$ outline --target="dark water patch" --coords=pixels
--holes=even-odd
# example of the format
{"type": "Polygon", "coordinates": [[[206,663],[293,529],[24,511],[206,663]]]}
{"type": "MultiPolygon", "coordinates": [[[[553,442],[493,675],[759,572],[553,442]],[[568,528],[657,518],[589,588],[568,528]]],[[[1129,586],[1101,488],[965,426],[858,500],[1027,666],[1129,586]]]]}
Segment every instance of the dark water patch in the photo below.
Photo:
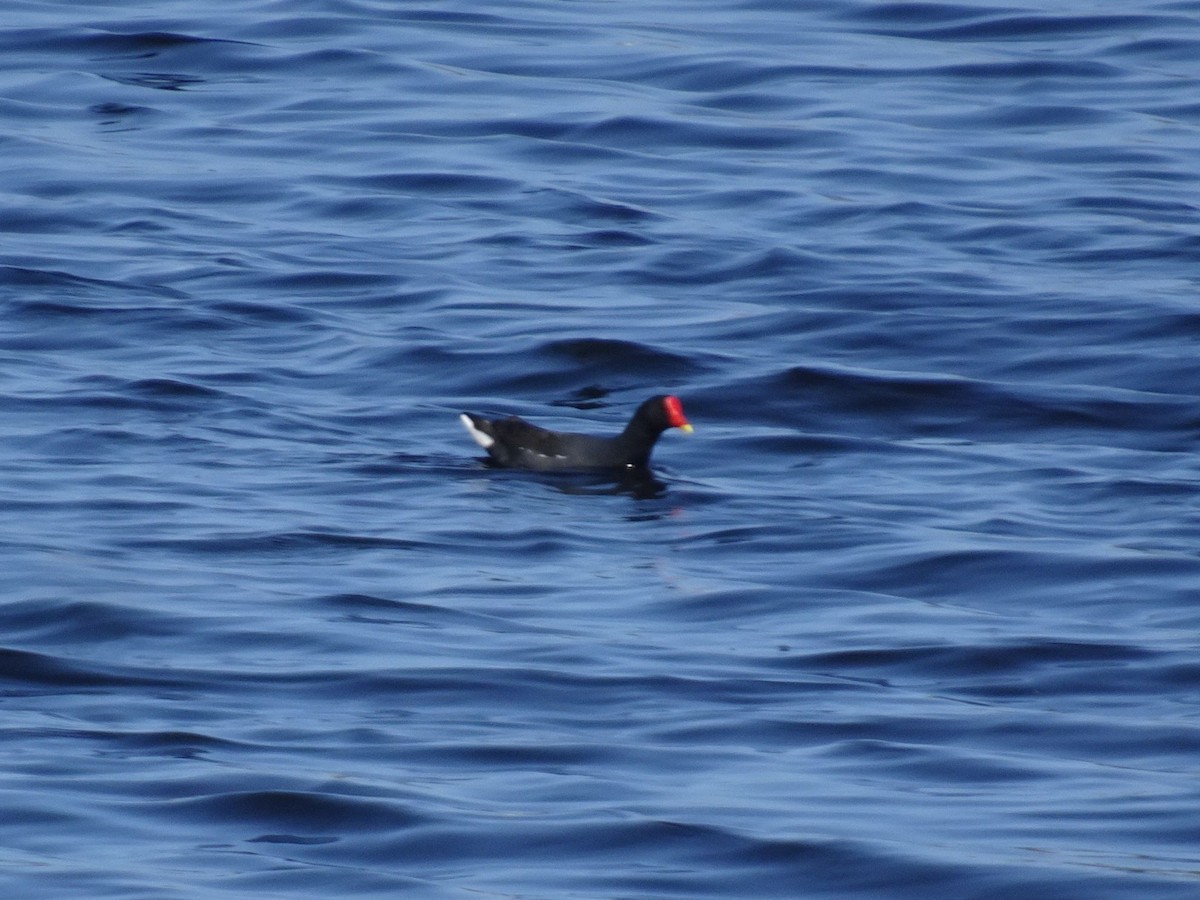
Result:
{"type": "Polygon", "coordinates": [[[152,731],[148,732],[99,732],[90,736],[94,739],[103,742],[108,748],[104,755],[122,758],[161,757],[176,759],[199,759],[211,754],[224,753],[235,750],[240,752],[247,748],[245,744],[195,732],[169,731],[152,731]]]}
{"type": "Polygon", "coordinates": [[[104,375],[90,375],[77,379],[72,387],[67,391],[37,398],[25,398],[25,405],[36,406],[49,403],[91,409],[115,409],[183,413],[212,408],[214,404],[230,402],[231,396],[222,391],[179,379],[155,378],[127,381],[104,375]]]}
{"type": "Polygon", "coordinates": [[[287,556],[302,551],[340,554],[353,549],[379,549],[413,551],[432,548],[427,542],[344,533],[308,531],[273,533],[231,533],[227,535],[181,539],[167,538],[128,538],[121,540],[121,544],[130,549],[148,549],[171,550],[201,555],[216,555],[231,554],[244,556],[279,555],[287,556]]]}
{"type": "MultiPolygon", "coordinates": [[[[463,598],[467,584],[472,584],[492,598],[522,602],[537,602],[550,599],[557,594],[557,585],[531,581],[520,577],[520,573],[506,573],[502,571],[492,571],[473,573],[470,580],[455,581],[452,585],[429,589],[427,596],[448,608],[456,608],[463,605],[463,598]]],[[[526,623],[515,626],[523,630],[539,627],[526,623]]],[[[553,633],[560,633],[551,625],[546,627],[553,633]]],[[[510,622],[501,617],[500,621],[510,622]]]]}
{"type": "Polygon", "coordinates": [[[308,837],[289,834],[267,834],[249,840],[250,843],[284,844],[302,846],[314,846],[338,842],[338,838],[315,836],[308,837]]]}
{"type": "Polygon", "coordinates": [[[1116,34],[1188,27],[1191,23],[1183,16],[1149,15],[1145,14],[1103,15],[1030,15],[1008,14],[966,24],[932,27],[909,27],[903,22],[882,33],[913,38],[944,41],[1000,41],[1023,42],[1046,40],[1067,40],[1111,33],[1116,34]]]}
{"type": "MultiPolygon", "coordinates": [[[[464,458],[462,454],[442,454],[432,455],[400,452],[387,454],[385,458],[349,459],[339,454],[329,460],[331,464],[341,466],[356,476],[362,476],[365,480],[386,482],[407,475],[424,475],[452,479],[462,475],[464,470],[464,458]]],[[[391,422],[394,418],[389,414],[377,418],[381,422],[391,422]]],[[[333,441],[340,444],[341,438],[335,435],[333,441]]],[[[354,422],[361,422],[362,418],[355,415],[354,422]]],[[[451,421],[446,423],[448,428],[453,422],[453,416],[449,416],[451,421]]],[[[389,443],[395,443],[393,438],[389,443]]]]}
{"type": "Polygon", "coordinates": [[[979,79],[987,81],[1006,79],[1025,82],[1041,79],[1077,79],[1092,83],[1109,79],[1125,78],[1125,72],[1112,65],[1089,60],[1069,59],[1026,59],[982,62],[941,66],[920,74],[937,79],[944,78],[979,79]]]}
{"type": "Polygon", "coordinates": [[[85,35],[61,34],[53,36],[46,44],[46,49],[71,50],[77,49],[88,53],[101,54],[112,57],[150,58],[171,50],[204,46],[243,43],[224,39],[169,32],[148,31],[131,33],[97,32],[85,35]]]}
{"type": "Polygon", "coordinates": [[[605,875],[611,890],[645,890],[648,897],[728,897],[750,892],[759,897],[794,897],[795,884],[803,884],[811,896],[867,895],[882,892],[895,896],[984,897],[1000,887],[1021,885],[1028,891],[1051,885],[1055,896],[1081,900],[1106,882],[1103,877],[1043,871],[1031,860],[1030,870],[1015,873],[976,862],[946,859],[929,845],[835,839],[816,832],[782,836],[759,833],[752,829],[717,828],[687,821],[663,820],[609,825],[602,847],[609,852],[624,851],[644,860],[641,871],[605,875]]]}
{"type": "Polygon", "coordinates": [[[609,228],[580,233],[573,236],[582,246],[605,248],[630,248],[646,246],[654,243],[650,238],[628,230],[622,229],[609,228]]]}
{"type": "Polygon", "coordinates": [[[10,54],[25,52],[38,56],[59,53],[145,57],[170,48],[200,42],[206,39],[186,35],[161,32],[147,32],[131,34],[120,34],[97,30],[88,30],[45,28],[9,28],[0,39],[0,47],[10,54]]]}
{"type": "MultiPolygon", "coordinates": [[[[742,92],[752,88],[799,83],[818,77],[868,77],[859,66],[834,67],[799,63],[782,65],[762,60],[744,59],[731,56],[716,58],[704,53],[691,58],[673,59],[657,58],[649,62],[639,61],[615,66],[613,70],[626,80],[700,94],[714,92],[742,92]]],[[[758,96],[772,96],[777,103],[787,98],[787,108],[792,109],[814,104],[812,100],[783,91],[768,95],[765,91],[758,96]]],[[[887,73],[871,72],[882,76],[887,73]]]]}
{"type": "Polygon", "coordinates": [[[536,209],[555,218],[578,224],[590,223],[634,226],[641,223],[649,223],[661,217],[649,209],[607,198],[592,196],[576,191],[557,189],[550,190],[538,188],[530,191],[529,195],[536,209]]]}
{"type": "MultiPolygon", "coordinates": [[[[1106,57],[1131,57],[1141,60],[1151,59],[1156,61],[1189,64],[1194,63],[1197,51],[1200,46],[1200,35],[1186,38],[1171,34],[1172,29],[1166,29],[1170,36],[1163,35],[1148,38],[1124,39],[1106,48],[1104,52],[1106,57]]],[[[1191,24],[1194,32],[1195,26],[1194,19],[1191,24]]]]}
{"type": "Polygon", "coordinates": [[[353,833],[407,829],[421,823],[424,819],[398,803],[326,791],[260,790],[217,794],[169,801],[159,805],[157,812],[174,821],[183,813],[190,819],[223,823],[244,840],[262,839],[264,828],[269,834],[285,830],[291,835],[331,838],[321,843],[330,843],[353,833]]]}
{"type": "Polygon", "coordinates": [[[1176,198],[1166,199],[1112,195],[1068,197],[1064,202],[1065,207],[1091,212],[1125,214],[1159,222],[1183,224],[1192,221],[1200,210],[1196,203],[1176,198]]]}
{"type": "Polygon", "coordinates": [[[89,112],[102,117],[113,119],[118,119],[122,117],[149,112],[148,108],[115,102],[96,103],[89,108],[89,112]]]}
{"type": "MultiPolygon", "coordinates": [[[[731,437],[705,437],[705,449],[717,457],[731,458],[748,457],[760,461],[793,461],[798,466],[814,457],[861,453],[886,452],[891,449],[891,444],[885,440],[814,432],[806,428],[801,433],[761,434],[737,434],[731,437]]],[[[710,418],[719,418],[721,404],[696,404],[700,419],[711,408],[710,418]]]]}
{"type": "Polygon", "coordinates": [[[403,195],[418,195],[460,197],[498,196],[512,194],[522,186],[511,179],[467,173],[442,171],[426,171],[383,174],[352,178],[342,177],[331,178],[329,184],[338,186],[342,190],[369,191],[403,195]]]}
{"type": "Polygon", "coordinates": [[[852,7],[842,13],[848,19],[860,21],[897,25],[929,24],[978,19],[989,14],[990,10],[973,5],[966,5],[943,2],[882,2],[863,7],[852,7]]]}
{"type": "Polygon", "coordinates": [[[442,24],[454,26],[480,26],[490,30],[506,30],[522,21],[503,15],[479,12],[464,12],[456,10],[420,9],[406,11],[400,16],[403,21],[442,24]]]}
{"type": "MultiPolygon", "coordinates": [[[[256,61],[254,71],[262,74],[273,73],[282,78],[295,77],[301,74],[310,78],[326,76],[342,79],[352,72],[363,78],[391,78],[402,72],[405,78],[414,81],[429,81],[425,68],[413,62],[396,60],[386,55],[357,47],[330,47],[313,50],[284,53],[276,35],[270,35],[273,52],[256,61]]],[[[310,29],[305,35],[312,33],[319,27],[306,20],[302,27],[310,29]]]]}
{"type": "Polygon", "coordinates": [[[1000,786],[1007,789],[1024,787],[1029,790],[1036,790],[1039,784],[1051,779],[1052,775],[1031,761],[994,754],[983,755],[933,744],[910,744],[893,741],[862,740],[841,743],[823,748],[823,754],[840,764],[854,763],[868,766],[876,775],[910,781],[918,786],[936,782],[948,789],[952,784],[960,790],[983,786],[1000,786]]]}
{"type": "MultiPolygon", "coordinates": [[[[88,107],[88,112],[95,116],[100,127],[110,133],[135,130],[146,126],[157,111],[151,107],[113,102],[101,102],[88,107]]],[[[139,227],[137,223],[125,226],[125,230],[139,227]]],[[[148,223],[143,223],[152,229],[158,227],[148,223]]],[[[114,227],[114,231],[123,230],[114,227]]]]}
{"type": "Polygon", "coordinates": [[[353,673],[308,673],[288,680],[331,695],[404,698],[410,703],[425,702],[423,698],[438,697],[463,703],[488,705],[489,698],[504,697],[518,708],[550,710],[573,715],[586,708],[590,714],[622,714],[630,705],[637,706],[644,697],[699,703],[714,708],[727,704],[765,702],[792,694],[795,683],[783,679],[746,681],[733,678],[715,678],[686,675],[582,674],[551,666],[513,666],[497,663],[467,667],[397,668],[395,672],[353,673]]]}
{"type": "MultiPolygon", "coordinates": [[[[83,276],[64,271],[11,266],[0,266],[0,286],[52,292],[58,297],[65,293],[72,296],[85,296],[91,294],[108,297],[115,292],[143,294],[172,299],[184,299],[188,295],[165,286],[141,284],[83,276]]],[[[76,310],[81,308],[50,303],[52,307],[76,310]]]]}
{"type": "Polygon", "coordinates": [[[0,648],[0,680],[4,694],[19,694],[24,691],[54,688],[88,691],[98,691],[116,688],[167,688],[180,689],[191,685],[180,678],[163,674],[152,675],[134,670],[123,672],[111,666],[87,664],[50,655],[23,650],[0,648]]]}
{"type": "MultiPolygon", "coordinates": [[[[60,760],[67,761],[75,753],[86,747],[88,757],[105,760],[198,760],[230,753],[242,753],[251,748],[245,743],[227,740],[196,732],[176,731],[125,731],[118,729],[74,729],[63,727],[8,729],[9,736],[15,736],[18,730],[23,738],[57,752],[60,760]]],[[[92,785],[101,792],[122,793],[120,782],[103,784],[97,782],[92,785]]],[[[155,793],[146,786],[145,795],[155,793]]],[[[49,776],[49,771],[38,774],[49,776]]]]}
{"type": "Polygon", "coordinates": [[[1141,476],[1097,478],[1076,475],[1072,480],[1075,487],[1081,489],[1078,495],[1088,496],[1098,503],[1127,502],[1131,500],[1150,502],[1174,498],[1185,499],[1196,497],[1200,492],[1200,485],[1194,479],[1163,477],[1148,473],[1141,476]]]}
{"type": "MultiPolygon", "coordinates": [[[[1051,603],[1058,592],[1072,585],[1090,584],[1086,591],[1076,586],[1073,602],[1101,603],[1127,597],[1141,579],[1175,578],[1196,566],[1168,556],[1148,555],[1121,549],[1098,548],[1073,552],[1069,550],[969,549],[925,553],[912,557],[902,552],[896,559],[882,554],[853,573],[838,577],[837,587],[893,593],[935,600],[967,602],[972,605],[1013,603],[1022,597],[1039,603],[1051,603]]],[[[1178,589],[1169,592],[1172,597],[1180,597],[1178,589]]]]}
{"type": "Polygon", "coordinates": [[[577,126],[560,120],[538,116],[518,116],[497,118],[488,116],[455,122],[429,123],[424,130],[445,136],[472,137],[509,136],[529,139],[518,146],[507,148],[509,152],[528,159],[547,158],[562,161],[565,156],[582,163],[585,159],[608,159],[616,155],[611,151],[580,144],[563,143],[564,139],[577,126]]]}
{"type": "Polygon", "coordinates": [[[134,607],[118,605],[109,601],[57,600],[26,600],[10,603],[0,610],[0,626],[11,641],[17,639],[35,646],[52,645],[93,644],[130,639],[136,637],[158,637],[174,635],[187,629],[189,622],[181,617],[134,607]]]}
{"type": "Polygon", "coordinates": [[[755,409],[757,421],[796,426],[821,421],[840,421],[843,428],[856,422],[875,436],[914,434],[981,438],[1006,436],[1016,431],[1059,440],[1092,434],[1116,446],[1156,446],[1166,450],[1190,441],[1197,431],[1196,405],[1187,398],[1088,388],[1044,388],[1031,384],[998,384],[951,377],[875,373],[798,365],[751,387],[723,391],[723,404],[740,404],[755,409]]]}
{"type": "Polygon", "coordinates": [[[339,195],[331,197],[307,198],[296,205],[302,208],[305,214],[334,219],[343,219],[355,223],[370,220],[383,221],[406,214],[405,200],[400,197],[381,195],[366,196],[346,195],[339,195]]]}
{"type": "Polygon", "coordinates": [[[1157,263],[1169,261],[1185,262],[1195,259],[1200,250],[1200,237],[1187,235],[1140,246],[1111,246],[1097,249],[1077,250],[1055,254],[1053,258],[1055,262],[1075,264],[1109,264],[1125,262],[1144,262],[1157,263]]]}
{"type": "Polygon", "coordinates": [[[1039,104],[998,104],[983,111],[972,111],[947,115],[937,114],[922,119],[922,124],[944,128],[1013,129],[1017,130],[1053,128],[1091,128],[1107,122],[1114,123],[1120,119],[1120,114],[1080,105],[1062,106],[1039,104]]]}
{"type": "MultiPolygon", "coordinates": [[[[98,449],[107,447],[109,451],[134,452],[140,447],[155,445],[181,450],[189,446],[189,442],[174,436],[152,437],[135,429],[109,427],[78,426],[74,427],[57,427],[50,431],[31,432],[11,439],[8,446],[40,461],[56,465],[77,464],[97,464],[104,456],[98,449]]],[[[178,501],[162,499],[147,501],[155,507],[166,511],[178,508],[178,501]]],[[[31,502],[31,506],[43,505],[50,507],[54,504],[42,497],[31,502]]],[[[37,408],[42,404],[13,403],[10,408],[18,408],[22,406],[37,408]]],[[[0,406],[10,407],[8,402],[0,401],[0,406]]]]}
{"type": "MultiPolygon", "coordinates": [[[[771,93],[742,90],[715,93],[695,99],[695,103],[706,108],[715,109],[744,114],[777,115],[793,111],[803,103],[794,98],[771,93]]],[[[807,128],[805,137],[812,145],[817,137],[821,137],[830,145],[836,145],[844,140],[843,136],[830,128],[819,132],[812,128],[807,128]]]]}
{"type": "MultiPolygon", "coordinates": [[[[434,361],[451,375],[462,372],[461,392],[494,398],[485,409],[476,401],[471,401],[471,411],[482,413],[516,413],[532,419],[539,414],[533,409],[506,408],[498,402],[513,403],[522,397],[569,406],[574,405],[573,392],[596,385],[614,396],[611,406],[615,406],[618,393],[627,407],[627,415],[611,420],[619,431],[640,401],[683,383],[700,367],[689,357],[646,342],[590,337],[568,337],[494,347],[483,345],[468,349],[439,346],[412,347],[402,352],[402,357],[420,359],[422,366],[434,361]]],[[[587,430],[581,426],[562,430],[587,430]]]]}
{"type": "Polygon", "coordinates": [[[479,745],[457,743],[445,745],[426,745],[416,752],[410,750],[404,754],[407,759],[435,761],[439,764],[460,765],[466,767],[482,766],[492,770],[508,768],[521,771],[525,770],[587,765],[605,757],[612,763],[611,751],[589,745],[577,746],[550,746],[546,744],[518,744],[502,745],[494,743],[479,745]]]}
{"type": "Polygon", "coordinates": [[[250,324],[272,326],[297,326],[314,322],[314,312],[292,304],[283,305],[275,304],[257,303],[241,300],[222,300],[209,305],[208,309],[211,313],[232,319],[241,324],[250,324]]]}
{"type": "Polygon", "coordinates": [[[641,263],[633,276],[638,280],[660,285],[707,285],[717,282],[731,285],[739,281],[769,281],[788,277],[819,265],[819,260],[798,249],[778,246],[765,248],[731,258],[706,252],[663,248],[649,264],[641,263]]]}
{"type": "Polygon", "coordinates": [[[123,32],[100,30],[55,29],[18,29],[7,33],[0,46],[7,45],[8,53],[37,58],[60,56],[78,58],[82,64],[94,67],[100,77],[125,85],[171,91],[179,91],[235,75],[244,78],[254,71],[257,62],[264,54],[264,48],[243,41],[163,31],[123,32]]]}
{"type": "Polygon", "coordinates": [[[638,342],[592,338],[582,338],[548,342],[539,348],[543,352],[564,356],[575,362],[592,367],[610,366],[643,377],[662,375],[685,368],[689,363],[688,357],[638,342]]]}
{"type": "Polygon", "coordinates": [[[150,398],[162,398],[168,400],[208,399],[225,396],[224,392],[185,381],[166,378],[139,379],[126,383],[122,389],[133,394],[150,398]]]}
{"type": "Polygon", "coordinates": [[[10,316],[8,329],[0,327],[0,348],[14,352],[69,350],[80,352],[128,347],[127,341],[136,337],[138,341],[130,355],[147,356],[146,348],[165,335],[174,336],[222,333],[230,330],[230,323],[222,317],[205,311],[153,305],[99,307],[88,302],[62,302],[30,300],[7,304],[10,316]]]}
{"type": "MultiPolygon", "coordinates": [[[[535,526],[514,525],[508,532],[496,533],[457,528],[441,528],[437,531],[443,543],[466,555],[491,553],[500,558],[516,552],[531,561],[544,558],[560,558],[582,539],[569,531],[543,525],[535,526]]],[[[519,472],[510,470],[500,470],[494,474],[489,474],[489,480],[495,479],[515,496],[527,496],[529,485],[548,485],[552,487],[557,483],[552,479],[544,479],[540,473],[519,472]]]]}
{"type": "MultiPolygon", "coordinates": [[[[728,589],[711,588],[702,593],[693,591],[683,596],[675,596],[662,602],[662,614],[672,620],[710,624],[740,622],[760,616],[768,617],[786,604],[774,589],[762,585],[742,584],[737,587],[728,589]]],[[[703,545],[709,539],[718,545],[734,545],[753,542],[756,547],[763,547],[757,541],[769,528],[759,529],[747,529],[742,533],[707,535],[688,541],[689,546],[703,545]]],[[[723,552],[723,546],[718,546],[713,553],[723,552]]]]}
{"type": "Polygon", "coordinates": [[[769,151],[806,146],[807,134],[800,129],[769,125],[729,125],[720,122],[680,121],[665,129],[661,121],[630,116],[616,116],[582,126],[570,133],[569,140],[644,151],[650,145],[657,154],[676,150],[700,150],[712,153],[721,150],[740,152],[769,151]]]}
{"type": "Polygon", "coordinates": [[[123,85],[141,87],[165,91],[183,91],[208,83],[208,78],[188,74],[168,72],[137,72],[124,74],[108,73],[102,73],[100,77],[123,85]]]}
{"type": "Polygon", "coordinates": [[[461,589],[447,590],[446,605],[389,599],[365,595],[342,594],[316,598],[315,603],[329,608],[345,621],[392,626],[396,625],[436,630],[446,630],[463,627],[503,632],[515,630],[525,630],[528,626],[516,626],[503,618],[456,609],[451,606],[461,593],[461,589]]]}
{"type": "Polygon", "coordinates": [[[935,646],[899,648],[878,648],[824,653],[806,658],[783,658],[775,661],[775,666],[791,668],[795,665],[845,675],[870,673],[880,677],[913,677],[934,679],[959,678],[971,679],[1005,673],[1017,673],[1030,668],[1042,666],[1065,668],[1083,666],[1094,667],[1140,663],[1152,656],[1144,649],[1127,645],[1056,641],[1043,638],[1033,638],[1023,642],[997,646],[935,646]]]}
{"type": "MultiPolygon", "coordinates": [[[[349,293],[359,297],[363,292],[396,284],[394,276],[357,271],[320,269],[313,268],[301,273],[280,274],[243,279],[265,289],[272,289],[284,292],[327,295],[339,293],[349,293]]],[[[262,306],[258,308],[257,316],[287,316],[294,320],[314,318],[312,312],[293,306],[283,310],[273,306],[262,306]]],[[[247,303],[226,303],[219,306],[224,309],[252,310],[254,305],[247,303]]]]}

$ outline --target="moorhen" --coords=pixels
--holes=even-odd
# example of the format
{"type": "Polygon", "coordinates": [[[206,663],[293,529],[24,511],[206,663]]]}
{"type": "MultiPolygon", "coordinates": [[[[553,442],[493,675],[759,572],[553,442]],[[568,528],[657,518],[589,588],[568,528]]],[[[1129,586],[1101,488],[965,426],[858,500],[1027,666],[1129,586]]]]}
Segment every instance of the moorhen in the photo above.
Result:
{"type": "Polygon", "coordinates": [[[686,421],[679,398],[660,394],[641,403],[623,432],[613,438],[551,431],[531,424],[515,416],[492,421],[470,413],[461,414],[460,419],[473,439],[486,450],[494,464],[504,467],[544,471],[585,471],[646,468],[653,447],[663,431],[673,427],[690,433],[694,428],[686,421]]]}

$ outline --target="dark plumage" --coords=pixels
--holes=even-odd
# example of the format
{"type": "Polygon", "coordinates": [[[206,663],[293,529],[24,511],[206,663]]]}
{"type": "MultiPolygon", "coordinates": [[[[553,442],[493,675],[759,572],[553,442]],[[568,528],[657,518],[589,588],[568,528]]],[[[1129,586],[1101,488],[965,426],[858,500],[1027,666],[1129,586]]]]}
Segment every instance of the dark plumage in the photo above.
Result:
{"type": "Polygon", "coordinates": [[[679,400],[672,396],[660,395],[647,400],[640,405],[624,430],[613,438],[551,431],[531,424],[515,416],[493,421],[465,412],[459,417],[474,440],[487,451],[493,462],[499,466],[544,471],[575,471],[643,468],[647,465],[654,445],[664,430],[674,427],[690,432],[693,428],[685,419],[679,400]]]}

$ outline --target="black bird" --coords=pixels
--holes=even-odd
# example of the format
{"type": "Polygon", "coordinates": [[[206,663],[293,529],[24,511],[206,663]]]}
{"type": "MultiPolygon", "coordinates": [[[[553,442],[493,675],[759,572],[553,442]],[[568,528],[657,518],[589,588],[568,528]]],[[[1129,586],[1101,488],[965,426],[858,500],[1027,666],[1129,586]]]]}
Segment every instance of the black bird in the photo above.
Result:
{"type": "Polygon", "coordinates": [[[460,419],[474,440],[485,449],[495,464],[504,467],[543,471],[573,471],[635,469],[645,468],[655,444],[664,430],[674,427],[690,433],[694,428],[686,421],[679,398],[660,394],[640,404],[624,431],[613,437],[557,432],[541,428],[514,416],[493,421],[470,413],[461,414],[460,419]]]}

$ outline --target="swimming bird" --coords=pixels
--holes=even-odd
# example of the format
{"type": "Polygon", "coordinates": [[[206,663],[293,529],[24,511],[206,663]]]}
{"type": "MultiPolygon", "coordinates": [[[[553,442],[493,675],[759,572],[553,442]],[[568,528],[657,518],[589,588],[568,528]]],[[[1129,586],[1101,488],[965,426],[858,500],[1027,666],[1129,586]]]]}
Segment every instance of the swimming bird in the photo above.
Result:
{"type": "Polygon", "coordinates": [[[516,416],[495,420],[464,412],[460,419],[473,439],[488,453],[494,464],[504,467],[543,471],[590,471],[646,468],[655,443],[667,428],[678,428],[688,433],[694,430],[685,418],[680,400],[676,396],[660,395],[648,399],[640,405],[623,431],[612,437],[553,431],[536,426],[516,416]]]}

